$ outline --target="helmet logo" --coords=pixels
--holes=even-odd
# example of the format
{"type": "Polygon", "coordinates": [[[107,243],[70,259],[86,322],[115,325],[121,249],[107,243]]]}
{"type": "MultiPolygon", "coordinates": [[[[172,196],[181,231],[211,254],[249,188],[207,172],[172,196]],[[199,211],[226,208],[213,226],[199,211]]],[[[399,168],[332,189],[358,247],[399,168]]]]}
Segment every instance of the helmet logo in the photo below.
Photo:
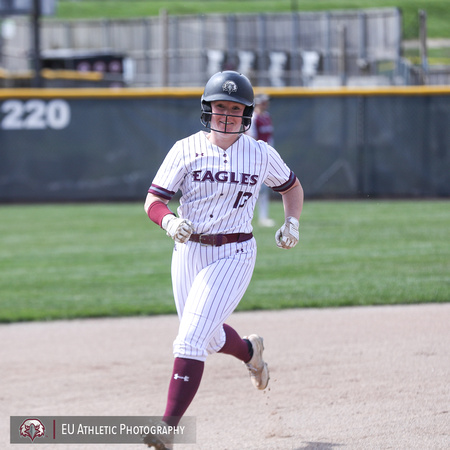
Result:
{"type": "Polygon", "coordinates": [[[230,96],[233,92],[237,92],[238,89],[236,83],[232,81],[228,80],[222,86],[223,91],[228,93],[230,96]]]}

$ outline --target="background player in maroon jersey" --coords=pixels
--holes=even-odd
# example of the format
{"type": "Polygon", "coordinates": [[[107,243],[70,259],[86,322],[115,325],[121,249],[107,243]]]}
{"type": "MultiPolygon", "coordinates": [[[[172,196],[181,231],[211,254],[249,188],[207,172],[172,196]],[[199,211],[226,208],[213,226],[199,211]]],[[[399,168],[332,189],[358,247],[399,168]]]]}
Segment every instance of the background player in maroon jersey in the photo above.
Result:
{"type": "MultiPolygon", "coordinates": [[[[274,145],[274,139],[273,137],[274,129],[271,116],[269,111],[270,97],[266,94],[262,93],[257,95],[255,98],[255,108],[252,119],[251,125],[247,133],[255,139],[258,140],[263,140],[273,147],[274,145]]],[[[260,191],[258,205],[258,219],[261,226],[271,227],[275,225],[275,221],[270,218],[269,210],[270,194],[269,188],[264,184],[263,184],[260,191]]]]}

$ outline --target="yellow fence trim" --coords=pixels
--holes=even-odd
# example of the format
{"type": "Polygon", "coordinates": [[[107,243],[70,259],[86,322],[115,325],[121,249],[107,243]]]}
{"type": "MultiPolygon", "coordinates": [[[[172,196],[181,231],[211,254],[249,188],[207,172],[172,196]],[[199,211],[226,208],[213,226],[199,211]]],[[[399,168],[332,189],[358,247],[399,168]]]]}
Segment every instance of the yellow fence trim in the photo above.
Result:
{"type": "MultiPolygon", "coordinates": [[[[115,98],[180,97],[201,97],[204,88],[183,88],[177,87],[155,88],[118,88],[8,88],[0,89],[0,98],[84,98],[115,98]]],[[[357,88],[355,87],[321,88],[286,87],[285,88],[263,87],[255,87],[255,94],[263,92],[273,97],[342,96],[413,95],[450,95],[450,85],[443,86],[398,86],[357,88]]]]}

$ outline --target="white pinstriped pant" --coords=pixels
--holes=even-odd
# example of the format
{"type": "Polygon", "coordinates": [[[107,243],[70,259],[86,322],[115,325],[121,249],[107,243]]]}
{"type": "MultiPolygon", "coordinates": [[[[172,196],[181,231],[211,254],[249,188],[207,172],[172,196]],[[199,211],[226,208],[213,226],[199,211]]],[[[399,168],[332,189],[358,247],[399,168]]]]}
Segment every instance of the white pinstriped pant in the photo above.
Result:
{"type": "Polygon", "coordinates": [[[251,280],[255,264],[257,250],[255,238],[253,238],[245,242],[226,244],[220,247],[204,246],[198,243],[190,242],[175,245],[172,258],[172,282],[175,301],[180,323],[178,334],[173,345],[174,356],[205,361],[208,354],[216,353],[222,348],[225,342],[225,334],[223,328],[223,324],[239,304],[251,280]]]}

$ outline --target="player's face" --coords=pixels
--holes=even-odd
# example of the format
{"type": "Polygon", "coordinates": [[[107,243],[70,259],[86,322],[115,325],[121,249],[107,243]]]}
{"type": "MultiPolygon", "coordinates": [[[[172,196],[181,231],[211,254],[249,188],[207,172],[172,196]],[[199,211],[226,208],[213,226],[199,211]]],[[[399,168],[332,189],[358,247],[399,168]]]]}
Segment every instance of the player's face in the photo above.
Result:
{"type": "Polygon", "coordinates": [[[242,125],[242,118],[245,106],[239,103],[228,101],[222,101],[220,100],[211,102],[212,111],[211,124],[211,129],[224,133],[237,133],[241,131],[242,125]]]}
{"type": "Polygon", "coordinates": [[[262,111],[266,111],[268,109],[269,105],[269,101],[263,101],[265,102],[261,102],[261,104],[259,106],[262,111]]]}

